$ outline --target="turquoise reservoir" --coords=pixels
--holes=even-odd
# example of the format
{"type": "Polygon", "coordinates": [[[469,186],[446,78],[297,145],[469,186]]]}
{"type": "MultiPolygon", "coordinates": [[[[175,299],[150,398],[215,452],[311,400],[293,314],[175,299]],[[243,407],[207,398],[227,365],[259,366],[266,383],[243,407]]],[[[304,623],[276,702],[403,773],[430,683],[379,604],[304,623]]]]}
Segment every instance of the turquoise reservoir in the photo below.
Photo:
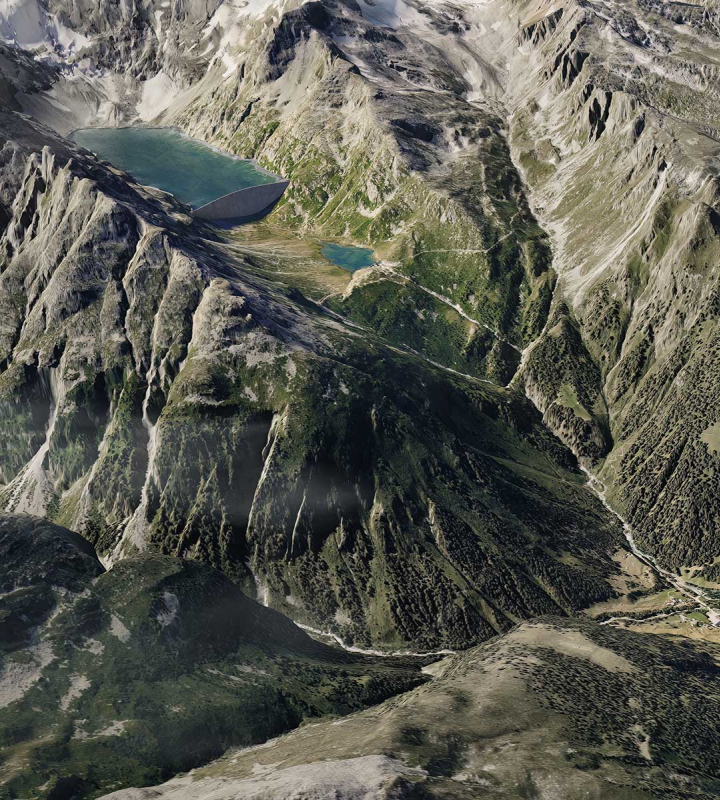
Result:
{"type": "Polygon", "coordinates": [[[350,272],[374,265],[373,249],[350,246],[345,246],[332,243],[326,243],[321,250],[323,256],[337,266],[350,272]]]}
{"type": "Polygon", "coordinates": [[[222,153],[199,141],[189,138],[170,128],[102,128],[77,130],[70,136],[75,142],[114,166],[127,172],[140,184],[155,187],[170,193],[194,209],[232,192],[261,184],[274,183],[279,179],[259,168],[251,161],[238,159],[222,153]]]}

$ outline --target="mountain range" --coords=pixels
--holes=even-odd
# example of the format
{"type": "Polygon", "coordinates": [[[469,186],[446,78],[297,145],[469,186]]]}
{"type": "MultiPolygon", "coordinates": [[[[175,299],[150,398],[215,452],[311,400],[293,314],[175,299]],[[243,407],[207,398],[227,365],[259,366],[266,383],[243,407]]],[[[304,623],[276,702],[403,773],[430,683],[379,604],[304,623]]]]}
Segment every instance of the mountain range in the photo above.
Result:
{"type": "Polygon", "coordinates": [[[9,0],[0,12],[0,496],[0,643],[0,798],[263,798],[711,798],[718,792],[715,722],[720,610],[720,426],[714,381],[719,341],[720,6],[648,0],[9,0]],[[208,225],[186,205],[73,143],[75,128],[140,126],[173,128],[288,179],[288,190],[267,218],[233,229],[208,225]],[[331,265],[320,250],[327,241],[371,248],[375,265],[349,273],[331,265]]]}

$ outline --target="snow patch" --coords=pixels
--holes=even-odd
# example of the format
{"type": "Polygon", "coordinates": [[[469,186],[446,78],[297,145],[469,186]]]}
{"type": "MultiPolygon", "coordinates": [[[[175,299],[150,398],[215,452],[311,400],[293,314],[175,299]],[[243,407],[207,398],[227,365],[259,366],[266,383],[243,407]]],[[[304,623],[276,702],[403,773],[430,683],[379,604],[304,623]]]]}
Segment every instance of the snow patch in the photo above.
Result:
{"type": "Polygon", "coordinates": [[[47,37],[45,29],[45,21],[37,2],[33,0],[1,0],[0,5],[0,38],[9,43],[27,49],[35,49],[45,44],[47,37]]]}
{"type": "Polygon", "coordinates": [[[0,39],[14,46],[29,50],[37,50],[41,48],[47,48],[56,56],[55,60],[74,54],[90,44],[90,39],[62,24],[57,15],[47,13],[36,0],[0,0],[0,39]]]}
{"type": "Polygon", "coordinates": [[[138,118],[146,122],[155,118],[168,108],[180,93],[173,80],[165,73],[161,71],[156,75],[142,84],[142,97],[137,107],[138,118]]]}

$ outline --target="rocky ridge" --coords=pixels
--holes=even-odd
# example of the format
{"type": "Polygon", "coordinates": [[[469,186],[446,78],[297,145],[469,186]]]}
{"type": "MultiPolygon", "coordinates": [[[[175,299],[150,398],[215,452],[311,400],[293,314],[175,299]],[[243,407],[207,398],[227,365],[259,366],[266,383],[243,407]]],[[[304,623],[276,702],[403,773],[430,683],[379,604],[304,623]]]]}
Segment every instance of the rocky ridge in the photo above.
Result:
{"type": "Polygon", "coordinates": [[[611,556],[624,545],[620,526],[587,491],[571,456],[544,429],[526,401],[515,393],[436,367],[409,351],[400,350],[252,269],[258,258],[232,256],[168,196],[140,188],[59,141],[57,148],[13,162],[16,191],[2,245],[3,370],[0,379],[2,425],[8,433],[2,499],[8,511],[41,513],[84,534],[108,564],[147,549],[206,561],[300,622],[337,633],[354,644],[430,650],[466,646],[538,613],[574,611],[617,594],[621,567],[611,556]]]}
{"type": "MultiPolygon", "coordinates": [[[[610,497],[631,520],[641,545],[674,569],[689,568],[712,582],[715,547],[704,531],[712,515],[712,492],[688,493],[683,489],[699,475],[712,482],[713,424],[702,377],[685,382],[677,400],[665,400],[680,371],[708,361],[690,355],[711,347],[712,280],[697,280],[685,262],[709,264],[715,239],[712,207],[714,139],[708,102],[713,90],[714,12],[651,5],[620,9],[613,4],[406,4],[396,11],[335,3],[297,6],[168,10],[183,35],[224,41],[224,60],[210,47],[202,68],[159,117],[289,175],[294,187],[276,213],[283,223],[372,243],[389,260],[325,302],[330,309],[377,330],[387,340],[457,371],[524,388],[547,424],[589,466],[602,466],[610,497]],[[647,412],[661,400],[669,434],[659,446],[647,412]],[[666,511],[675,498],[686,498],[680,547],[666,511]],[[535,221],[512,157],[530,188],[530,204],[552,236],[553,265],[546,237],[535,221]],[[611,224],[593,233],[592,218],[600,207],[611,224]],[[610,192],[603,173],[611,166],[618,185],[610,192]],[[700,408],[690,434],[686,407],[700,408]],[[626,267],[615,266],[615,251],[626,257],[626,267]],[[598,249],[596,240],[617,242],[598,249]],[[658,466],[645,468],[651,453],[658,466]]],[[[148,5],[135,16],[141,40],[157,35],[148,5]]],[[[106,29],[89,31],[96,51],[118,21],[109,14],[106,29]]],[[[143,429],[152,430],[151,397],[146,398],[143,429]]],[[[142,76],[151,81],[160,65],[149,58],[142,76]]],[[[21,104],[48,96],[23,90],[21,104]]],[[[178,52],[164,48],[168,71],[178,52]]],[[[63,63],[79,62],[75,53],[64,53],[63,63]]],[[[180,519],[171,538],[183,538],[180,519]]]]}

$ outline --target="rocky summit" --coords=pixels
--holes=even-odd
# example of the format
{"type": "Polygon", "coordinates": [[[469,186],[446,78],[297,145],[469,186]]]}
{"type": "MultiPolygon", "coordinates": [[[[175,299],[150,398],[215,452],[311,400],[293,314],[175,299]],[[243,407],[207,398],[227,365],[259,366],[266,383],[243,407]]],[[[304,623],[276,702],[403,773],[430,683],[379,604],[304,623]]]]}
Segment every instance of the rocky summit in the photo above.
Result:
{"type": "Polygon", "coordinates": [[[717,717],[720,627],[720,150],[720,4],[712,0],[66,0],[6,0],[0,17],[0,800],[404,800],[499,798],[712,798],[720,793],[717,717]],[[202,200],[288,181],[262,211],[209,224],[173,192],[163,163],[188,178],[183,152],[213,160],[218,190],[198,172],[182,188],[202,200]],[[162,162],[125,145],[123,161],[80,147],[78,129],[105,129],[98,141],[137,127],[160,130],[162,162]],[[257,179],[231,187],[233,170],[257,179]]]}

